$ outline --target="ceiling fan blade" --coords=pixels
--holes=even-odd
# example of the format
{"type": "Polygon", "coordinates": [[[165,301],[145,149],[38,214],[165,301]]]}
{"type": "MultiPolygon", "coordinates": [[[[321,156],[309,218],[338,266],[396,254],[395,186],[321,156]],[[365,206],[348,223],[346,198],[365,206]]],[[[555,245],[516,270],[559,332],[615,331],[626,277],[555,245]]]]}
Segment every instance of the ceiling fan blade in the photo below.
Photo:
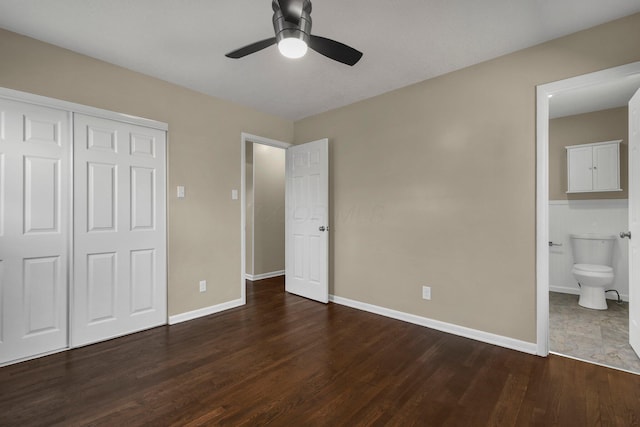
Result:
{"type": "Polygon", "coordinates": [[[280,9],[286,21],[295,25],[299,25],[303,10],[303,0],[278,0],[278,4],[280,5],[280,9]]]}
{"type": "Polygon", "coordinates": [[[353,66],[359,61],[363,54],[359,51],[342,43],[323,37],[311,35],[309,42],[309,47],[321,54],[329,58],[348,65],[353,66]]]}
{"type": "Polygon", "coordinates": [[[276,37],[271,38],[267,39],[256,42],[243,47],[228,53],[225,56],[230,58],[237,59],[241,58],[250,54],[257,52],[270,46],[276,44],[276,37]]]}

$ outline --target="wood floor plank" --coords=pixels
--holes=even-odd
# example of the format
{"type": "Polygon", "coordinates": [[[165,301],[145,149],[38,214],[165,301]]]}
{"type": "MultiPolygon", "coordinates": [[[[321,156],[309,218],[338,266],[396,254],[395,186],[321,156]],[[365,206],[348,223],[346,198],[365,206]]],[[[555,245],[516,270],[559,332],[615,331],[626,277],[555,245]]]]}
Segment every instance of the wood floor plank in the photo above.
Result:
{"type": "Polygon", "coordinates": [[[284,292],[282,277],[247,283],[247,305],[185,323],[155,329],[26,362],[0,368],[0,426],[206,426],[210,425],[355,426],[462,426],[597,425],[624,426],[640,425],[640,376],[556,356],[542,358],[486,344],[334,304],[323,305],[284,292]]]}

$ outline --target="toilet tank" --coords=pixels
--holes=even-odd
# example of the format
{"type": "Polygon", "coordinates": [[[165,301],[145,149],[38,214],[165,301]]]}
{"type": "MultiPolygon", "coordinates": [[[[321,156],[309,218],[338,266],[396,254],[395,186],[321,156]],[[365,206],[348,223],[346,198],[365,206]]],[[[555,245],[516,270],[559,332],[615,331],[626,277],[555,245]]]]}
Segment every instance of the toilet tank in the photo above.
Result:
{"type": "Polygon", "coordinates": [[[591,264],[612,266],[613,247],[617,236],[597,234],[570,234],[572,244],[574,264],[591,264]]]}

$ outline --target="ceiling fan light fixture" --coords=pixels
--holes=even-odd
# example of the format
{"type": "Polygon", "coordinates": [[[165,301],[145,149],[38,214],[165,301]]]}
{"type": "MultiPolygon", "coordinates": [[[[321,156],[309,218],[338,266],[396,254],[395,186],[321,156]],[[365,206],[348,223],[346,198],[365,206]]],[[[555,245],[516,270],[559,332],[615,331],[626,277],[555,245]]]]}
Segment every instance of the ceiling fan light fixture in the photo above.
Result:
{"type": "Polygon", "coordinates": [[[310,15],[312,9],[311,0],[272,0],[273,15],[272,20],[275,37],[262,40],[235,50],[226,54],[227,57],[237,59],[259,51],[277,43],[280,53],[284,56],[290,58],[300,58],[304,56],[309,48],[324,56],[347,65],[352,66],[358,62],[363,54],[359,51],[349,46],[331,39],[311,34],[312,20],[310,15]]]}
{"type": "Polygon", "coordinates": [[[285,57],[295,59],[303,57],[306,53],[308,49],[307,43],[303,40],[299,38],[293,37],[282,38],[278,43],[278,48],[281,54],[285,57]]]}

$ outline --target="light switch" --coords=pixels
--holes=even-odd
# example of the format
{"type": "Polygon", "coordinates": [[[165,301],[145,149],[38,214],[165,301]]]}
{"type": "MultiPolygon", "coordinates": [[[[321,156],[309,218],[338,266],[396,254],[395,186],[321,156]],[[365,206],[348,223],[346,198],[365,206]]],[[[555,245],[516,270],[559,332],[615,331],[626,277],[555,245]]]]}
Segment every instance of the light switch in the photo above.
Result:
{"type": "Polygon", "coordinates": [[[237,200],[238,198],[238,190],[234,189],[233,189],[231,193],[232,200],[237,200]]]}
{"type": "Polygon", "coordinates": [[[184,198],[185,196],[185,187],[183,186],[177,186],[177,197],[180,198],[184,198]]]}

